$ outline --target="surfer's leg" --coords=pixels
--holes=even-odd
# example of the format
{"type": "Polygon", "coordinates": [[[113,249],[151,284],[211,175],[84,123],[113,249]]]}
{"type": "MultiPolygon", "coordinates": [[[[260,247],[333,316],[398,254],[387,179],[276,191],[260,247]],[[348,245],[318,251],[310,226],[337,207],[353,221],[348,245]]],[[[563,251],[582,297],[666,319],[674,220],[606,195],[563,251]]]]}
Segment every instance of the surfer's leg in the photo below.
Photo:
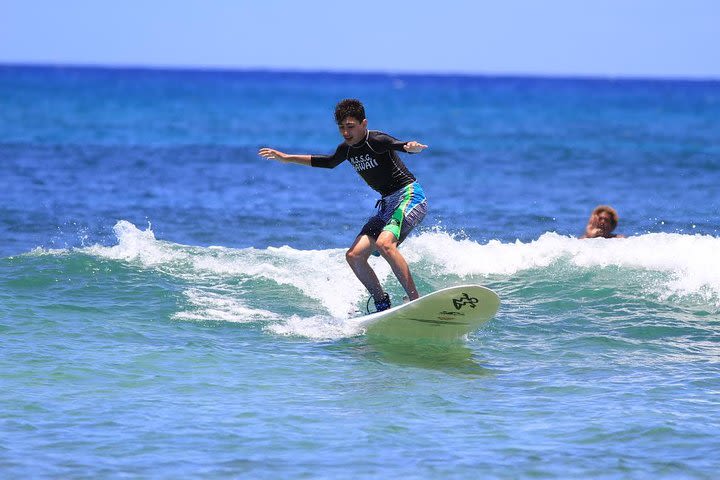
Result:
{"type": "Polygon", "coordinates": [[[395,275],[405,290],[410,300],[420,298],[408,265],[406,261],[397,248],[398,240],[392,232],[386,230],[381,233],[377,239],[376,246],[380,253],[390,265],[395,275]]]}
{"type": "Polygon", "coordinates": [[[416,182],[404,188],[398,202],[390,213],[382,230],[377,236],[376,247],[381,255],[388,261],[395,275],[405,290],[410,300],[420,298],[407,262],[398,250],[398,246],[407,236],[424,218],[427,210],[427,203],[421,186],[416,182]]]}
{"type": "Polygon", "coordinates": [[[357,277],[370,293],[375,301],[380,302],[384,296],[384,292],[380,283],[375,273],[368,263],[368,259],[375,247],[375,242],[367,235],[361,235],[357,237],[352,245],[346,253],[346,260],[357,277]]]}

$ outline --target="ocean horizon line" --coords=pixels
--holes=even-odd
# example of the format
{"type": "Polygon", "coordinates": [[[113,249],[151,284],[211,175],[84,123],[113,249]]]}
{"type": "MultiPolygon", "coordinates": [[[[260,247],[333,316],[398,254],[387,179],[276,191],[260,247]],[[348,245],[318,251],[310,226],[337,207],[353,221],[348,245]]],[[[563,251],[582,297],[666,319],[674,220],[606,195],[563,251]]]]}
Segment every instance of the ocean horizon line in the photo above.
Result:
{"type": "Polygon", "coordinates": [[[356,70],[323,68],[263,67],[252,67],[208,66],[125,64],[87,63],[23,62],[12,62],[0,61],[0,69],[57,69],[113,71],[135,71],[193,73],[235,73],[258,74],[313,75],[410,78],[414,77],[433,78],[459,78],[529,80],[623,82],[669,82],[716,83],[720,82],[720,77],[680,75],[646,75],[558,73],[489,72],[440,71],[397,71],[378,69],[360,69],[356,70]]]}

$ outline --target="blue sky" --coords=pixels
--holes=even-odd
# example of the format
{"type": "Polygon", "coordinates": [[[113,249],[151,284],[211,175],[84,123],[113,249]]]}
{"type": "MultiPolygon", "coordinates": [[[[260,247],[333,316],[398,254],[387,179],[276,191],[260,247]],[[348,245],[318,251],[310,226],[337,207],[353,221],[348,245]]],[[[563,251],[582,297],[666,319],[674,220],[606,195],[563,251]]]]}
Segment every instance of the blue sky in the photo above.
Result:
{"type": "Polygon", "coordinates": [[[434,2],[397,0],[332,1],[324,0],[142,0],[0,0],[0,63],[31,63],[259,69],[552,75],[713,78],[720,78],[720,0],[528,0],[466,1],[444,0],[434,2]]]}

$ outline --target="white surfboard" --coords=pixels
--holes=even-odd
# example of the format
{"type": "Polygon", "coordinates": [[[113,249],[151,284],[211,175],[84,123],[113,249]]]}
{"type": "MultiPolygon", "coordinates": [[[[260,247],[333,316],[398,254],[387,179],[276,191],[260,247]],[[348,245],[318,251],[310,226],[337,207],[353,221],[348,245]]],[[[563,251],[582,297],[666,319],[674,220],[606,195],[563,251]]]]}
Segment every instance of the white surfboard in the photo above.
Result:
{"type": "Polygon", "coordinates": [[[439,290],[412,301],[381,312],[374,313],[360,318],[360,323],[368,335],[402,339],[433,339],[448,340],[457,339],[475,330],[489,321],[498,311],[500,300],[497,294],[488,288],[477,285],[462,285],[439,290]]]}

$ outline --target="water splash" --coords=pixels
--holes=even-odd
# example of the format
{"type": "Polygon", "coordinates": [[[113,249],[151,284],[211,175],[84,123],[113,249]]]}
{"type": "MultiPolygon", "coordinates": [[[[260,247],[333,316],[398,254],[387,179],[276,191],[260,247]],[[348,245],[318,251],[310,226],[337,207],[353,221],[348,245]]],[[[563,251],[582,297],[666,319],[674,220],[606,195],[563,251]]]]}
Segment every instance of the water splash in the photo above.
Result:
{"type": "MultiPolygon", "coordinates": [[[[181,282],[185,305],[172,318],[184,320],[213,320],[237,322],[267,322],[267,331],[282,335],[297,335],[310,338],[337,338],[359,334],[359,329],[346,319],[354,316],[367,294],[346,265],[343,249],[300,250],[287,246],[265,249],[186,246],[156,239],[150,227],[142,231],[128,221],[120,221],[113,227],[119,243],[112,246],[94,246],[78,249],[84,254],[135,264],[138,268],[158,271],[181,282]]],[[[693,302],[711,312],[720,308],[720,240],[713,236],[655,233],[620,239],[599,239],[581,240],[549,232],[530,242],[503,243],[495,240],[482,244],[469,239],[458,239],[444,231],[422,233],[407,240],[402,249],[418,280],[432,280],[437,287],[468,281],[501,285],[519,281],[528,284],[563,284],[546,292],[547,296],[560,289],[567,291],[593,277],[595,283],[586,288],[602,288],[616,295],[672,303],[682,300],[693,302]]],[[[372,257],[371,262],[386,288],[399,289],[386,261],[372,257]]],[[[507,289],[506,295],[522,295],[521,290],[507,289]]],[[[63,252],[33,251],[35,255],[63,252]]]]}

